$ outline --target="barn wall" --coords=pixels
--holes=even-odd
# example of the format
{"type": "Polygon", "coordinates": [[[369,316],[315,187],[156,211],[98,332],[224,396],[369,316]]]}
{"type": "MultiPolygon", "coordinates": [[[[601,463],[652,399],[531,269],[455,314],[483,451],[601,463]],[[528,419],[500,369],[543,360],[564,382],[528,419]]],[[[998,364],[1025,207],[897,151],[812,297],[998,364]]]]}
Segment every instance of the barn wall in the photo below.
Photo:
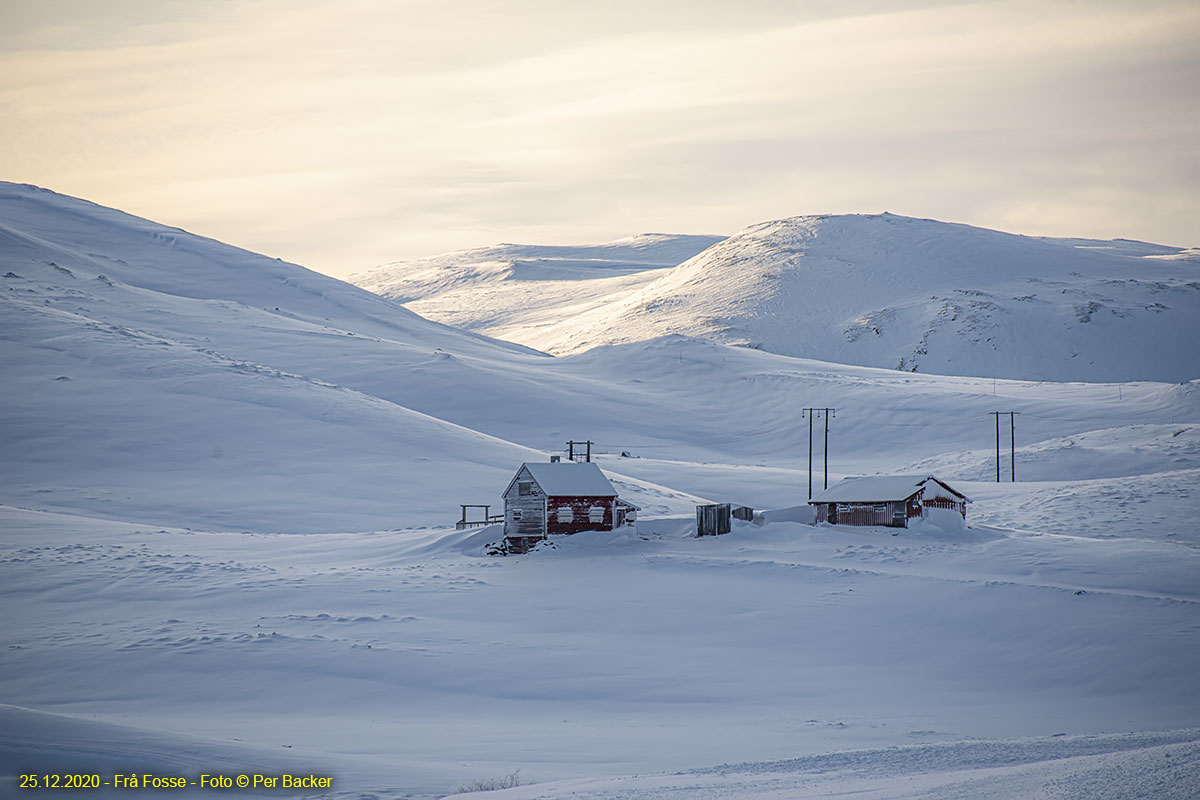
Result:
{"type": "Polygon", "coordinates": [[[816,523],[829,522],[834,524],[854,526],[873,526],[906,527],[907,512],[905,501],[893,501],[885,503],[824,503],[816,504],[816,523]],[[904,519],[904,523],[897,524],[897,518],[904,519]]]}
{"type": "Polygon", "coordinates": [[[886,526],[892,524],[892,503],[839,503],[837,509],[837,524],[844,525],[871,526],[886,526]]]}
{"type": "Polygon", "coordinates": [[[547,529],[550,534],[567,534],[585,531],[613,529],[615,497],[564,497],[556,496],[547,498],[547,529]],[[557,522],[557,508],[568,506],[573,510],[573,520],[570,524],[557,522]],[[589,522],[589,508],[597,506],[604,508],[604,517],[600,523],[589,522]]]}
{"type": "Polygon", "coordinates": [[[546,497],[527,469],[522,468],[517,477],[503,497],[505,502],[505,516],[504,531],[506,537],[544,537],[546,533],[545,505],[546,497]],[[518,484],[525,481],[532,482],[531,495],[520,496],[518,484]],[[520,509],[522,513],[522,520],[514,521],[512,511],[520,509]]]}

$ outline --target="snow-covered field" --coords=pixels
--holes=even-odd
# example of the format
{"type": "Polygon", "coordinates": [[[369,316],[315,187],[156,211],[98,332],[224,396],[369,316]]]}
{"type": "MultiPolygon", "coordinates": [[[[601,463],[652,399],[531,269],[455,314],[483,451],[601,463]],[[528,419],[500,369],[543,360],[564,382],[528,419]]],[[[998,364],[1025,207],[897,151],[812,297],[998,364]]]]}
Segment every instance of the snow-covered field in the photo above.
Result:
{"type": "MultiPolygon", "coordinates": [[[[19,705],[130,726],[129,737],[155,731],[201,738],[227,762],[297,763],[303,771],[334,773],[341,790],[433,796],[475,779],[513,772],[538,781],[678,770],[872,747],[879,753],[833,783],[1012,765],[956,763],[953,748],[982,740],[1194,728],[1200,695],[1198,549],[1187,543],[1118,537],[1101,539],[976,527],[964,535],[818,529],[794,523],[741,527],[719,540],[689,538],[687,522],[645,522],[640,537],[582,534],[525,558],[487,558],[481,545],[497,532],[408,531],[311,535],[212,533],[157,528],[4,508],[4,593],[19,619],[3,655],[6,696],[19,705]],[[938,763],[888,767],[914,754],[886,748],[949,743],[938,763]]],[[[168,736],[166,750],[116,742],[93,756],[92,769],[134,767],[141,758],[176,766],[168,736]]],[[[1035,762],[1106,748],[1090,739],[1048,740],[1049,752],[1027,754],[1035,762]]],[[[1192,744],[1179,755],[1195,757],[1200,732],[1192,729],[1165,739],[1192,744]]],[[[54,745],[70,751],[75,733],[64,722],[54,745]]],[[[814,771],[796,767],[787,780],[803,787],[814,771]]],[[[75,760],[39,750],[44,768],[75,760]]],[[[600,783],[597,796],[623,796],[628,790],[600,783]]]]}
{"type": "MultiPolygon", "coordinates": [[[[525,785],[486,796],[518,798],[713,797],[1195,797],[1200,787],[1200,382],[1067,383],[930,375],[810,360],[676,335],[553,357],[421,319],[394,302],[301,268],[34,188],[0,184],[0,360],[5,378],[0,407],[0,591],[5,611],[0,632],[0,773],[7,779],[23,770],[289,771],[334,774],[336,797],[429,798],[518,770],[525,785]],[[522,558],[483,555],[497,529],[453,530],[459,503],[494,503],[522,460],[543,460],[569,439],[590,439],[622,495],[644,508],[637,535],[579,534],[522,558]],[[788,520],[806,500],[809,427],[801,408],[836,407],[830,426],[830,476],[932,471],[971,497],[968,532],[815,527],[788,520]],[[780,512],[714,540],[690,537],[694,502],[733,501],[780,512]],[[1016,483],[994,483],[994,410],[1017,415],[1016,483]]],[[[816,420],[816,488],[821,488],[822,419],[816,420]]]]}

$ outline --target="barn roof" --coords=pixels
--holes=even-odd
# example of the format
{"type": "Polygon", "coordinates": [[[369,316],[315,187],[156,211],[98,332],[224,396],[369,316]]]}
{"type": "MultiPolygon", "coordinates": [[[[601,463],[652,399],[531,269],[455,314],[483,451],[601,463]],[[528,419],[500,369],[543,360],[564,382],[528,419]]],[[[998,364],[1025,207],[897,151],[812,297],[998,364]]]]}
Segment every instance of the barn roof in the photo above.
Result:
{"type": "Polygon", "coordinates": [[[813,496],[809,503],[844,502],[884,502],[905,500],[919,491],[926,482],[933,481],[969,503],[969,499],[932,475],[914,475],[857,477],[846,478],[828,489],[813,496]]]}
{"type": "Polygon", "coordinates": [[[564,461],[562,462],[549,462],[526,463],[521,466],[527,469],[546,495],[557,496],[617,496],[617,492],[595,463],[587,462],[581,463],[564,461]]]}

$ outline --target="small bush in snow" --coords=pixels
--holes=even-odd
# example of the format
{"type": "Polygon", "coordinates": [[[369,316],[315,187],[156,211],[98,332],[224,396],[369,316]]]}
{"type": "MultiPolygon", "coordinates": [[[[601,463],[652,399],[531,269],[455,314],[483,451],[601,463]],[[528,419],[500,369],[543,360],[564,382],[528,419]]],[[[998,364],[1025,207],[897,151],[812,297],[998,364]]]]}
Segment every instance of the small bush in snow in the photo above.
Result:
{"type": "Polygon", "coordinates": [[[507,775],[498,778],[478,779],[457,788],[456,794],[498,790],[516,787],[522,785],[519,776],[520,769],[517,769],[507,775]]]}

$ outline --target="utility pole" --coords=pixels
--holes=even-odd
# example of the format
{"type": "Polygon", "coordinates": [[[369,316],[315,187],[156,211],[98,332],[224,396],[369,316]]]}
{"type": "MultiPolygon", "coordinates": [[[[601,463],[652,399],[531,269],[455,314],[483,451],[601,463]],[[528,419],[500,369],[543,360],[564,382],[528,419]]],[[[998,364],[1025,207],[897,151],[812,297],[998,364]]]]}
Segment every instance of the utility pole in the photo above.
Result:
{"type": "Polygon", "coordinates": [[[812,415],[813,409],[806,409],[802,412],[802,416],[807,414],[809,421],[809,435],[808,458],[808,499],[811,500],[812,496],[812,448],[813,436],[812,415]]]}
{"type": "Polygon", "coordinates": [[[824,475],[823,488],[828,490],[828,421],[836,409],[828,408],[807,408],[802,410],[802,416],[807,416],[809,420],[809,458],[808,462],[809,482],[809,499],[812,499],[812,456],[813,434],[813,417],[819,414],[823,416],[824,422],[824,436],[823,440],[824,452],[824,475]]]}
{"type": "Polygon", "coordinates": [[[1002,414],[1007,414],[1010,418],[1010,482],[1015,482],[1015,415],[1021,412],[1001,412],[995,411],[989,413],[995,417],[996,453],[996,483],[1001,482],[1000,437],[1000,426],[999,419],[1002,414]]]}
{"type": "Polygon", "coordinates": [[[1015,414],[1020,412],[1015,412],[1009,411],[1010,421],[1010,482],[1015,482],[1015,414]]]}
{"type": "Polygon", "coordinates": [[[823,490],[828,490],[828,429],[829,409],[826,409],[826,413],[824,419],[824,469],[823,490]]]}
{"type": "Polygon", "coordinates": [[[591,440],[577,442],[577,441],[572,440],[567,442],[568,446],[568,459],[571,461],[575,461],[575,445],[586,446],[585,457],[586,462],[591,462],[591,447],[593,443],[591,440]]]}
{"type": "Polygon", "coordinates": [[[822,409],[824,418],[824,479],[823,483],[824,489],[828,490],[828,432],[829,428],[828,421],[834,415],[835,409],[829,408],[822,409]]]}
{"type": "Polygon", "coordinates": [[[1000,483],[1000,461],[999,438],[999,417],[1002,412],[988,412],[995,416],[996,444],[996,482],[1000,483]]]}

